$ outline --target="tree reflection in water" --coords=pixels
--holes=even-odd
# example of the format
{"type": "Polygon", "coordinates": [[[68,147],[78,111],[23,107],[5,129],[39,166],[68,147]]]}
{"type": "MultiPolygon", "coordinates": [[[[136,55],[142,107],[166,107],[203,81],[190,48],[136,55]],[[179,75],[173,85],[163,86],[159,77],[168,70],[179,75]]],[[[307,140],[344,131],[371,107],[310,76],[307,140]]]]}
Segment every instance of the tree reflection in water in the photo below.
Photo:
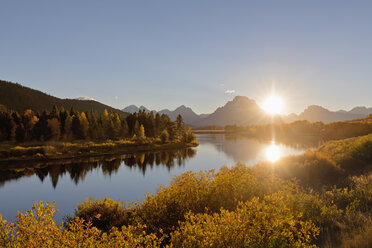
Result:
{"type": "Polygon", "coordinates": [[[117,173],[119,169],[123,164],[131,168],[137,168],[145,175],[148,168],[152,168],[155,166],[166,166],[170,171],[173,166],[183,166],[186,159],[194,157],[196,154],[196,150],[192,148],[185,148],[187,149],[166,150],[162,151],[128,154],[117,156],[93,157],[59,161],[37,162],[26,162],[8,165],[0,165],[0,187],[4,185],[7,182],[24,177],[30,177],[37,174],[42,183],[49,174],[53,187],[56,188],[59,178],[66,174],[69,174],[72,181],[76,184],[83,182],[87,174],[100,168],[105,176],[110,176],[117,173]]]}

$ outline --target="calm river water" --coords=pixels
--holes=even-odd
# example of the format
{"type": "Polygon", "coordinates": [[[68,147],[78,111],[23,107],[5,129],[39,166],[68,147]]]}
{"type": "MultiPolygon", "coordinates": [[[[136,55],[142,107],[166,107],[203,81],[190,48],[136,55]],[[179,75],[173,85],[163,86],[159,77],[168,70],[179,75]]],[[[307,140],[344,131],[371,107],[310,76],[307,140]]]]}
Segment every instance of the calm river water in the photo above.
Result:
{"type": "Polygon", "coordinates": [[[87,197],[103,198],[108,195],[113,199],[130,202],[130,201],[143,200],[146,193],[155,193],[159,185],[168,185],[172,178],[186,171],[195,171],[217,169],[224,165],[230,166],[239,161],[249,166],[265,160],[275,160],[282,156],[301,154],[305,150],[297,146],[288,146],[280,144],[260,142],[240,136],[235,136],[220,134],[198,134],[199,147],[187,149],[137,154],[125,154],[121,156],[84,159],[50,163],[23,164],[14,166],[0,166],[0,212],[5,220],[14,221],[18,211],[24,212],[32,207],[34,201],[55,201],[57,207],[60,211],[55,220],[60,221],[64,215],[73,213],[76,203],[82,203],[87,197]]]}

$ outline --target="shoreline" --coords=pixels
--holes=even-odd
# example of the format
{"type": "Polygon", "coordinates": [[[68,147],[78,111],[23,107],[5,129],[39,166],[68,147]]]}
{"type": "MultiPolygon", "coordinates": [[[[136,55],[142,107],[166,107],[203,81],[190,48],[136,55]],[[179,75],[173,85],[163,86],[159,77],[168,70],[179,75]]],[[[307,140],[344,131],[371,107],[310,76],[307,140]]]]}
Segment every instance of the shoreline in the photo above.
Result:
{"type": "Polygon", "coordinates": [[[115,141],[96,143],[90,141],[86,142],[73,142],[69,143],[61,142],[54,142],[41,145],[20,144],[25,146],[13,145],[4,150],[4,147],[1,147],[0,154],[0,165],[29,161],[30,162],[39,162],[56,161],[68,159],[105,156],[110,155],[117,155],[129,153],[146,152],[158,151],[172,149],[179,149],[196,147],[200,144],[196,141],[188,143],[182,142],[154,143],[150,142],[136,143],[125,141],[115,141]]]}

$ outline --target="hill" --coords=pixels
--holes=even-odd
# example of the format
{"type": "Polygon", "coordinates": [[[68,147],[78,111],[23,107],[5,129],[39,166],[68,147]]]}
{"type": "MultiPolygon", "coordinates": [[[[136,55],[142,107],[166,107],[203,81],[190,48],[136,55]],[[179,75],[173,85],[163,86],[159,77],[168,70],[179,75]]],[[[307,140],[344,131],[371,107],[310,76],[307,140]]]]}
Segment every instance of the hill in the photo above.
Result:
{"type": "Polygon", "coordinates": [[[3,105],[9,109],[12,109],[19,112],[23,112],[27,109],[31,109],[35,111],[51,110],[55,104],[58,108],[62,107],[68,110],[72,107],[76,110],[81,111],[88,111],[92,110],[101,113],[106,109],[111,112],[115,111],[122,115],[126,115],[126,113],[119,110],[93,100],[62,99],[47,94],[40,91],[23,86],[19,84],[0,80],[0,104],[3,105]]]}
{"type": "Polygon", "coordinates": [[[279,123],[283,122],[280,116],[271,117],[262,110],[255,101],[244,96],[236,96],[233,100],[228,102],[222,107],[217,108],[215,112],[207,116],[198,122],[194,123],[197,126],[202,126],[215,125],[219,126],[230,125],[237,125],[241,126],[261,124],[265,124],[274,121],[275,123],[279,123]]]}

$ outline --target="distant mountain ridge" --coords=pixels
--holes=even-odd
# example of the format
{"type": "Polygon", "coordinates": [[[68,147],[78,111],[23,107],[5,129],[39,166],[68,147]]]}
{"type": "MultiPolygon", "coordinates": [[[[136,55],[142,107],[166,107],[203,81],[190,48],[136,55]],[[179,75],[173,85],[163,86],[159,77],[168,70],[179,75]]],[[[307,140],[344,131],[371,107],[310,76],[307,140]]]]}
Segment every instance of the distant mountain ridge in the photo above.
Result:
{"type": "Polygon", "coordinates": [[[364,107],[359,107],[351,109],[353,110],[347,111],[343,110],[337,111],[331,111],[323,107],[316,105],[311,105],[298,115],[293,116],[294,120],[307,120],[311,122],[315,122],[320,121],[326,123],[333,122],[350,120],[360,118],[362,118],[370,114],[372,114],[372,108],[368,109],[364,107]]]}
{"type": "Polygon", "coordinates": [[[65,99],[58,98],[47,94],[40,91],[23,86],[19,84],[6,81],[0,80],[0,103],[9,109],[16,110],[14,111],[22,112],[28,109],[31,109],[35,111],[51,110],[55,104],[58,108],[62,107],[68,110],[72,107],[78,111],[88,111],[92,110],[101,113],[106,109],[111,112],[115,111],[122,115],[126,115],[128,114],[119,110],[93,100],[89,100],[65,99]]]}
{"type": "Polygon", "coordinates": [[[122,111],[130,113],[132,113],[132,114],[141,110],[143,110],[147,113],[152,112],[156,113],[157,112],[153,110],[151,111],[145,107],[143,106],[138,107],[135,105],[130,105],[128,106],[123,109],[122,110],[122,111]]]}
{"type": "MultiPolygon", "coordinates": [[[[343,110],[335,111],[331,111],[323,107],[316,105],[312,105],[306,108],[303,112],[298,115],[293,113],[288,115],[281,115],[271,116],[266,113],[255,101],[244,96],[236,96],[233,100],[228,102],[223,106],[218,108],[211,114],[197,114],[190,108],[183,105],[172,111],[165,109],[158,112],[161,114],[168,114],[172,120],[175,120],[179,113],[183,116],[185,123],[195,126],[207,126],[214,125],[218,126],[233,125],[245,126],[248,125],[259,125],[273,122],[278,123],[286,123],[301,120],[307,120],[311,122],[318,122],[320,121],[325,123],[350,120],[362,118],[372,114],[372,108],[363,107],[363,106],[356,107],[348,111],[343,110]]],[[[131,112],[130,110],[137,112],[140,108],[148,112],[150,111],[142,105],[139,109],[136,105],[131,105],[123,109],[124,111],[131,112]]]]}
{"type": "Polygon", "coordinates": [[[121,110],[130,113],[134,113],[143,110],[148,113],[150,112],[168,115],[172,121],[175,121],[178,115],[182,116],[185,123],[191,125],[196,122],[200,120],[205,115],[199,115],[195,113],[192,109],[183,105],[179,107],[172,111],[168,109],[164,109],[159,111],[151,110],[151,111],[147,108],[143,106],[138,107],[135,105],[130,105],[121,110]]]}

